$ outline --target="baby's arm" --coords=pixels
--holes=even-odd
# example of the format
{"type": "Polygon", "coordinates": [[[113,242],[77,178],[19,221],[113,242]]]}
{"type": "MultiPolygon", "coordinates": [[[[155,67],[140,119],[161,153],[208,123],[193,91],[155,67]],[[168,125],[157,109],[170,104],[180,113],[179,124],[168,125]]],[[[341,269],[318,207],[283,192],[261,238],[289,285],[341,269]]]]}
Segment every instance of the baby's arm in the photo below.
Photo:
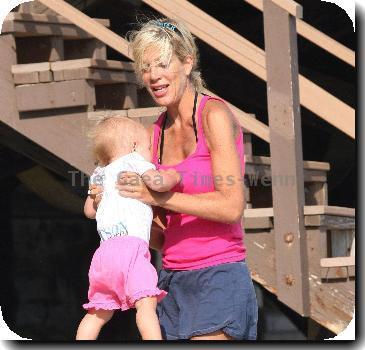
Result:
{"type": "Polygon", "coordinates": [[[101,199],[101,195],[102,191],[101,187],[96,185],[90,185],[89,195],[88,196],[85,202],[84,207],[84,213],[87,218],[91,219],[95,219],[96,215],[97,207],[101,199]]]}
{"type": "Polygon", "coordinates": [[[174,169],[162,170],[157,170],[151,169],[142,174],[142,178],[145,184],[151,189],[158,192],[165,192],[171,189],[181,181],[181,177],[179,173],[174,169]]]}

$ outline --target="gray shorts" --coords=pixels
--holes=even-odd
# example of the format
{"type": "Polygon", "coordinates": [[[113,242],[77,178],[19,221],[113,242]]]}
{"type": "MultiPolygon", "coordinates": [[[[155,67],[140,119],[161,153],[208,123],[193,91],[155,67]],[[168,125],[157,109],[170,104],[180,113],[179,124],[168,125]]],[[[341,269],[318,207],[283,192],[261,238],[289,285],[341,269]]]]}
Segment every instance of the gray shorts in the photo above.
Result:
{"type": "Polygon", "coordinates": [[[166,340],[189,339],[194,336],[206,334],[220,330],[237,340],[255,340],[257,335],[257,326],[258,312],[255,291],[246,263],[242,261],[233,263],[227,263],[201,269],[188,271],[182,271],[160,270],[158,288],[168,292],[167,296],[158,304],[157,310],[163,336],[166,340]]]}

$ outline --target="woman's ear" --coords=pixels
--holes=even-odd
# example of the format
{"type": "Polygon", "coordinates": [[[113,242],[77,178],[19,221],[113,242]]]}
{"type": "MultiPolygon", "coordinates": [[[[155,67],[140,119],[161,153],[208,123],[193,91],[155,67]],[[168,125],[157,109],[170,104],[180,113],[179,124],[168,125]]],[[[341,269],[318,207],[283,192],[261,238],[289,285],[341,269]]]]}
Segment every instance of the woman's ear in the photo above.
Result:
{"type": "Polygon", "coordinates": [[[191,57],[190,55],[186,57],[184,61],[184,67],[185,73],[188,77],[190,75],[193,67],[194,61],[192,57],[192,55],[191,57]]]}

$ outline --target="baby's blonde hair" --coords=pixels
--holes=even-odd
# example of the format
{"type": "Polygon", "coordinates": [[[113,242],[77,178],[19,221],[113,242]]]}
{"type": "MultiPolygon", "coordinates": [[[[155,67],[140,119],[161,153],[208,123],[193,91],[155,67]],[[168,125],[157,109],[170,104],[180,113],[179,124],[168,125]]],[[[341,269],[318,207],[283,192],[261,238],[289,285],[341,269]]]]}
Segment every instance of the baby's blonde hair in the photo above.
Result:
{"type": "Polygon", "coordinates": [[[149,136],[146,129],[143,125],[128,118],[119,116],[115,116],[111,117],[106,117],[99,121],[90,131],[88,135],[92,144],[93,157],[97,160],[101,160],[105,163],[107,163],[113,158],[121,156],[130,152],[133,150],[133,145],[137,145],[145,142],[149,142],[149,136]]]}
{"type": "Polygon", "coordinates": [[[142,84],[143,54],[147,48],[152,47],[157,49],[161,53],[160,60],[166,64],[170,62],[173,52],[182,63],[190,55],[193,59],[193,67],[189,78],[193,86],[198,92],[202,92],[204,88],[204,84],[199,67],[199,53],[194,38],[191,33],[183,23],[174,19],[168,18],[152,19],[140,25],[140,29],[128,32],[127,36],[134,60],[135,71],[140,84],[142,84]]]}

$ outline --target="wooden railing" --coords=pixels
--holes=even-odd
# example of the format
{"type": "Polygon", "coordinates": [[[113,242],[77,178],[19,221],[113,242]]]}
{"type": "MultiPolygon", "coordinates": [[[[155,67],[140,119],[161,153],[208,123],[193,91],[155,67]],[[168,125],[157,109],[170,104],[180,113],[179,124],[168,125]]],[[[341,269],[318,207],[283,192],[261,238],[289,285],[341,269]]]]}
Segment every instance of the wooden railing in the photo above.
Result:
{"type": "MultiPolygon", "coordinates": [[[[166,16],[183,20],[193,34],[210,45],[220,52],[263,80],[267,81],[266,74],[265,52],[261,49],[239,35],[192,4],[185,0],[144,0],[142,1],[166,16]]],[[[352,138],[355,138],[355,110],[323,89],[301,75],[299,77],[300,91],[300,103],[314,113],[352,138]]],[[[277,2],[284,2],[281,0],[277,0],[277,2]]]]}
{"type": "MultiPolygon", "coordinates": [[[[213,18],[185,0],[142,0],[147,4],[167,16],[173,17],[184,20],[193,34],[200,38],[260,78],[266,81],[266,73],[265,52],[213,18]]],[[[355,110],[301,75],[299,79],[300,89],[300,100],[301,104],[331,124],[351,137],[355,138],[355,110]]],[[[39,0],[45,5],[66,18],[127,57],[132,58],[128,49],[128,43],[118,35],[97,23],[87,16],[62,0],[39,0]]],[[[245,128],[269,143],[268,133],[262,133],[263,125],[246,113],[241,111],[241,119],[246,120],[250,126],[246,125],[245,128]],[[258,127],[251,128],[251,124],[258,127]]]]}
{"type": "MultiPolygon", "coordinates": [[[[128,42],[124,39],[104,26],[94,20],[72,6],[62,0],[39,0],[40,2],[78,26],[82,29],[123,55],[133,60],[133,58],[128,48],[128,42]]],[[[263,123],[254,118],[249,114],[232,105],[230,106],[234,111],[242,127],[267,142],[270,142],[269,133],[269,128],[263,123]]],[[[212,93],[208,91],[206,93],[212,93]]]]}
{"type": "MultiPolygon", "coordinates": [[[[349,49],[323,33],[315,28],[311,26],[299,18],[296,18],[297,33],[318,46],[345,62],[355,67],[355,52],[349,49]]],[[[263,10],[263,0],[243,0],[262,12],[263,10]]]]}

